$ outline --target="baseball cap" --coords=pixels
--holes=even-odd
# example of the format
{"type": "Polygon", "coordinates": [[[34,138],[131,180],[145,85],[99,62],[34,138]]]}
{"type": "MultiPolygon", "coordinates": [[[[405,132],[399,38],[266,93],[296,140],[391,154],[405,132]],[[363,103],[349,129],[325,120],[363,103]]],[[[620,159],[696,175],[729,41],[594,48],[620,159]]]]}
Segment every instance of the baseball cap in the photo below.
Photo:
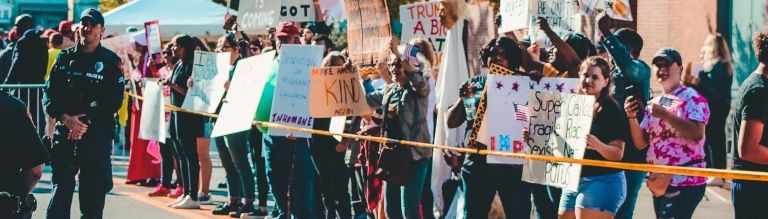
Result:
{"type": "Polygon", "coordinates": [[[80,19],[83,20],[87,18],[88,19],[89,19],[96,24],[104,24],[104,19],[101,13],[97,10],[93,8],[88,8],[81,13],[80,19]]]}
{"type": "Polygon", "coordinates": [[[34,20],[33,20],[31,15],[27,14],[23,14],[18,16],[17,16],[14,23],[15,26],[18,26],[22,24],[34,26],[34,20]]]}
{"type": "Polygon", "coordinates": [[[292,22],[282,22],[277,28],[276,32],[276,36],[285,36],[298,35],[299,31],[298,27],[292,22]]]}
{"type": "Polygon", "coordinates": [[[58,32],[64,33],[71,32],[72,30],[72,21],[66,20],[64,20],[60,22],[58,26],[58,32]]]}
{"type": "Polygon", "coordinates": [[[55,30],[51,29],[46,29],[42,35],[41,34],[41,38],[48,38],[55,33],[59,33],[55,30]]]}
{"type": "Polygon", "coordinates": [[[137,32],[136,32],[132,34],[132,41],[142,46],[147,46],[147,42],[146,35],[144,30],[141,31],[137,32]]]}
{"type": "Polygon", "coordinates": [[[658,60],[663,59],[669,64],[676,63],[678,63],[678,65],[682,65],[682,59],[680,54],[676,49],[672,48],[662,48],[656,53],[652,61],[652,63],[654,63],[658,60]]]}

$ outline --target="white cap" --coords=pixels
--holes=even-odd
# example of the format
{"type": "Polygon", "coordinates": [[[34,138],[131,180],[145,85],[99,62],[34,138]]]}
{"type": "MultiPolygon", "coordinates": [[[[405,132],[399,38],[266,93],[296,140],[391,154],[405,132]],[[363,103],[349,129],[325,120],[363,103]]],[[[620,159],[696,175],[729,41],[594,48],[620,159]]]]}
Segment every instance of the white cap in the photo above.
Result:
{"type": "Polygon", "coordinates": [[[145,32],[144,30],[140,31],[139,31],[132,34],[132,42],[137,43],[140,45],[145,46],[147,46],[147,41],[146,37],[145,32]]]}

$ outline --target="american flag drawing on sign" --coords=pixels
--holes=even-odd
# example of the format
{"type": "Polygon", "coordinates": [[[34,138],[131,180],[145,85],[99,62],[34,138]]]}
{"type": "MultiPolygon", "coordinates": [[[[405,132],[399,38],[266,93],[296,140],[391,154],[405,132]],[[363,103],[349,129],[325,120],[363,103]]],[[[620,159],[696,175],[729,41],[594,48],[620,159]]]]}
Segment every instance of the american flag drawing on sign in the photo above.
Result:
{"type": "Polygon", "coordinates": [[[527,106],[518,104],[515,104],[515,119],[519,121],[522,121],[527,122],[529,113],[528,108],[527,106]]]}

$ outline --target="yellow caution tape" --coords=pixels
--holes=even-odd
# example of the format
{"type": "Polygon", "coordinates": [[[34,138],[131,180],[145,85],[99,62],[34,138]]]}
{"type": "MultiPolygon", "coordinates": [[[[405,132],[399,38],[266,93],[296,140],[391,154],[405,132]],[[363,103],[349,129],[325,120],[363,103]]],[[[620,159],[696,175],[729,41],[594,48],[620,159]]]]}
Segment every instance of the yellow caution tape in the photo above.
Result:
{"type": "MultiPolygon", "coordinates": [[[[261,121],[253,121],[252,124],[272,128],[329,136],[338,136],[346,138],[383,143],[394,143],[418,147],[423,147],[442,150],[454,151],[460,153],[497,156],[540,161],[573,163],[590,166],[660,173],[679,175],[722,178],[743,180],[762,181],[768,182],[768,172],[729,170],[702,168],[630,163],[607,161],[548,156],[542,155],[524,154],[486,150],[475,149],[431,144],[427,143],[394,139],[379,137],[342,133],[335,133],[323,130],[310,129],[280,124],[261,121]]],[[[172,111],[176,111],[214,118],[218,118],[217,114],[194,111],[167,104],[164,106],[172,111]]],[[[143,99],[143,97],[129,93],[127,94],[138,99],[143,99]]]]}

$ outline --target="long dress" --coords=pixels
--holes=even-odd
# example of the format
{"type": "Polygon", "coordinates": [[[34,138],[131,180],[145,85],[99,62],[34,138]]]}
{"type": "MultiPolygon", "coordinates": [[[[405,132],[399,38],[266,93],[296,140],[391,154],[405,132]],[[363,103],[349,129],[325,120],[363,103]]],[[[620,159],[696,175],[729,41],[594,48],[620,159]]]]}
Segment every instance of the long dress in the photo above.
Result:
{"type": "MultiPolygon", "coordinates": [[[[139,134],[141,117],[141,111],[140,107],[143,103],[139,100],[135,100],[137,104],[130,104],[131,114],[131,121],[130,134],[131,138],[130,145],[131,146],[127,177],[126,176],[127,181],[132,181],[148,179],[156,179],[160,178],[161,174],[160,162],[153,156],[148,153],[147,150],[150,141],[139,138],[139,134]]],[[[144,78],[148,76],[148,69],[146,66],[148,55],[143,55],[138,67],[141,77],[144,78]]],[[[142,95],[141,89],[136,89],[137,94],[142,95]]]]}

